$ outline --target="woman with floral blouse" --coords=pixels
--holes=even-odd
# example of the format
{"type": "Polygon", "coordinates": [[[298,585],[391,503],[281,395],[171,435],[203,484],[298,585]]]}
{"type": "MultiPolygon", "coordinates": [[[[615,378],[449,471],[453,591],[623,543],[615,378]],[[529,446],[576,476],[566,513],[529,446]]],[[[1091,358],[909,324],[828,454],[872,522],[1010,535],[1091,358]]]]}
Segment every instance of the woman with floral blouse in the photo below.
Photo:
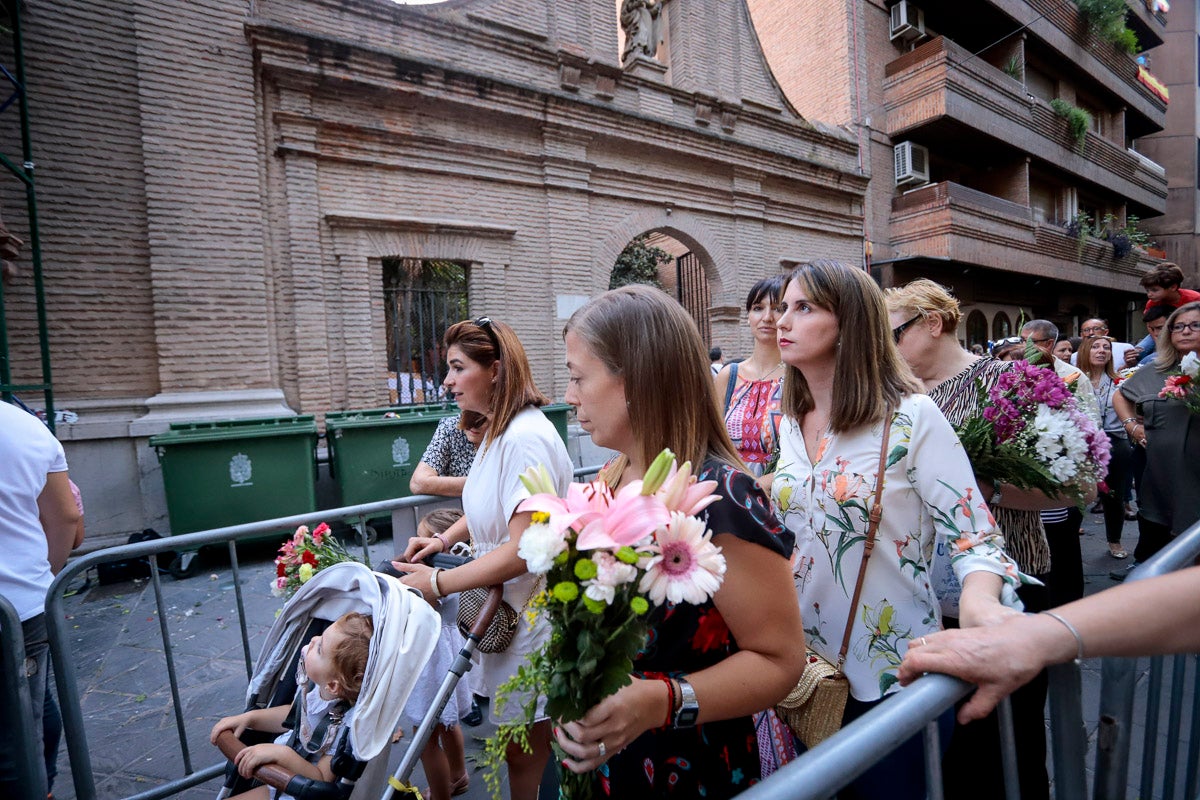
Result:
{"type": "MultiPolygon", "coordinates": [[[[837,661],[860,565],[877,481],[883,479],[882,515],[853,625],[844,669],[852,689],[843,721],[856,719],[898,688],[897,671],[910,640],[941,629],[939,604],[929,577],[937,538],[949,542],[952,567],[963,586],[959,617],[963,626],[995,623],[1018,611],[1015,590],[1022,576],[1002,551],[1003,540],[974,480],[970,464],[952,428],[900,358],[894,341],[904,331],[890,329],[883,294],[866,272],[823,259],[797,268],[788,280],[777,325],[780,349],[786,368],[779,460],[771,492],[786,525],[795,534],[794,579],[809,646],[831,662],[837,661]],[[890,426],[885,475],[877,475],[884,423],[890,426]]],[[[842,798],[922,798],[926,795],[921,737],[914,737],[838,794],[842,798]]],[[[949,732],[950,717],[947,713],[943,733],[949,732]]]]}

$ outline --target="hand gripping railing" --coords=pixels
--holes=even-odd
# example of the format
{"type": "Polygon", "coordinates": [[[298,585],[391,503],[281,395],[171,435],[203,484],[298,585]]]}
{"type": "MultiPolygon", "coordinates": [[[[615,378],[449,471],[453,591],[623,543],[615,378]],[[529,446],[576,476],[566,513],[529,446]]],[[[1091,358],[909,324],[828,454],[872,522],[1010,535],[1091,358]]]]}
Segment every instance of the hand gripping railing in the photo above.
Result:
{"type": "MultiPolygon", "coordinates": [[[[1166,752],[1163,761],[1163,779],[1160,791],[1153,790],[1158,759],[1159,715],[1164,682],[1165,656],[1151,658],[1141,765],[1139,796],[1143,798],[1160,797],[1170,800],[1175,797],[1180,740],[1189,743],[1182,797],[1191,800],[1198,797],[1198,762],[1200,750],[1200,670],[1196,655],[1172,655],[1172,687],[1168,712],[1166,752]],[[1180,729],[1183,707],[1187,692],[1183,689],[1188,661],[1196,667],[1196,677],[1191,688],[1192,701],[1190,734],[1185,736],[1180,729]]],[[[1101,669],[1100,723],[1096,760],[1094,797],[1098,800],[1123,800],[1127,795],[1132,730],[1133,732],[1135,687],[1138,675],[1137,658],[1105,658],[1101,669]]],[[[1150,579],[1190,566],[1200,557],[1200,523],[1196,523],[1146,562],[1130,572],[1126,582],[1150,579]]],[[[1146,609],[1147,614],[1157,613],[1155,609],[1146,609]]]]}
{"type": "MultiPolygon", "coordinates": [[[[70,652],[69,626],[65,618],[64,591],[75,576],[100,563],[146,557],[153,566],[156,554],[172,550],[194,550],[204,546],[224,543],[228,547],[247,681],[253,675],[253,665],[236,546],[238,540],[276,531],[338,520],[351,520],[358,531],[365,562],[371,563],[365,533],[366,521],[399,509],[412,508],[415,516],[419,507],[446,501],[445,497],[420,495],[410,497],[324,510],[198,532],[99,550],[69,562],[52,583],[46,601],[46,614],[51,654],[63,721],[63,728],[77,800],[95,800],[97,795],[89,748],[81,710],[79,686],[70,652]]],[[[223,774],[225,764],[221,763],[198,770],[194,769],[185,731],[184,715],[159,570],[150,569],[150,578],[154,593],[167,668],[167,674],[185,776],[131,797],[126,800],[154,800],[171,796],[223,774]]],[[[590,466],[574,470],[575,478],[596,474],[601,466],[590,466]]]]}

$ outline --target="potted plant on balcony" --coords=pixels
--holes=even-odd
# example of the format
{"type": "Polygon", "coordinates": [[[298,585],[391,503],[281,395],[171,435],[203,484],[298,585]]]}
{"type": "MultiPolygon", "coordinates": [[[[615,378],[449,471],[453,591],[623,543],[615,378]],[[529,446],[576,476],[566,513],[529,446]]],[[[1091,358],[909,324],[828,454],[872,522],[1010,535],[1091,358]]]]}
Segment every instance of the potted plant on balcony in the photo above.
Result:
{"type": "Polygon", "coordinates": [[[1126,15],[1128,10],[1124,0],[1075,0],[1082,18],[1091,32],[1101,39],[1111,43],[1124,52],[1134,55],[1141,49],[1135,32],[1126,25],[1126,15]]]}
{"type": "Polygon", "coordinates": [[[1064,226],[1068,236],[1076,240],[1077,246],[1077,260],[1081,260],[1084,246],[1089,236],[1093,234],[1091,215],[1084,211],[1078,211],[1064,226]]]}
{"type": "Polygon", "coordinates": [[[1113,246],[1114,260],[1119,260],[1130,254],[1134,247],[1143,248],[1149,243],[1149,235],[1139,230],[1136,226],[1140,219],[1135,215],[1128,215],[1124,226],[1118,226],[1116,216],[1110,213],[1103,218],[1102,238],[1106,239],[1113,246]]]}
{"type": "Polygon", "coordinates": [[[1059,98],[1050,101],[1050,105],[1056,115],[1066,120],[1069,133],[1079,151],[1083,152],[1086,140],[1086,135],[1092,124],[1092,118],[1090,113],[1059,98]]]}

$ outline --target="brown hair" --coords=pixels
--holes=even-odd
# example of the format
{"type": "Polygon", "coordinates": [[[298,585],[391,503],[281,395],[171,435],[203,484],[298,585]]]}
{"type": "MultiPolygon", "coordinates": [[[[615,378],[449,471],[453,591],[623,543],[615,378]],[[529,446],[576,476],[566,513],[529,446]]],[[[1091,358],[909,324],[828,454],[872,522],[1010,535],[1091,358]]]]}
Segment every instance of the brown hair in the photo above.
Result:
{"type": "MultiPolygon", "coordinates": [[[[610,372],[623,378],[633,438],[641,449],[640,458],[647,467],[663,448],[671,448],[681,464],[689,460],[696,470],[706,459],[714,458],[740,468],[745,468],[729,437],[719,408],[706,350],[693,319],[679,303],[660,290],[645,285],[630,285],[607,291],[577,310],[569,319],[563,332],[577,335],[610,372]]],[[[605,472],[604,479],[616,484],[628,460],[622,455],[605,472]]]]}
{"type": "Polygon", "coordinates": [[[938,316],[942,322],[942,331],[953,336],[961,320],[961,312],[959,304],[948,288],[928,279],[922,278],[913,281],[901,287],[888,288],[885,292],[886,305],[889,311],[902,311],[907,315],[919,315],[923,318],[927,318],[931,315],[938,316]]]}
{"type": "MultiPolygon", "coordinates": [[[[896,407],[903,397],[923,391],[895,346],[882,291],[866,272],[835,261],[822,259],[797,267],[788,279],[798,283],[809,301],[832,312],[838,320],[839,338],[835,357],[830,428],[835,432],[843,432],[882,420],[888,406],[896,407]]],[[[798,368],[789,365],[785,368],[783,412],[798,420],[814,407],[814,402],[805,377],[798,368]]]]}
{"type": "Polygon", "coordinates": [[[330,662],[337,674],[337,679],[341,690],[340,697],[353,705],[357,701],[363,682],[370,651],[370,641],[374,630],[372,617],[356,612],[348,612],[340,617],[334,624],[340,627],[344,635],[330,653],[330,662]]]}
{"type": "Polygon", "coordinates": [[[498,363],[497,373],[490,404],[491,421],[484,437],[485,446],[503,434],[514,417],[528,405],[541,406],[549,404],[550,400],[537,389],[532,377],[532,372],[523,346],[511,327],[504,323],[482,317],[475,320],[465,320],[451,326],[444,335],[445,347],[456,346],[470,359],[486,368],[498,363]]]}
{"type": "Polygon", "coordinates": [[[1176,309],[1168,318],[1165,326],[1156,344],[1156,354],[1153,363],[1156,370],[1160,372],[1166,371],[1172,368],[1181,361],[1182,355],[1175,346],[1171,337],[1171,326],[1175,324],[1177,317],[1186,312],[1195,312],[1200,313],[1200,302],[1195,301],[1185,304],[1176,309]]]}
{"type": "Polygon", "coordinates": [[[418,529],[424,527],[428,533],[421,534],[418,530],[418,535],[431,536],[444,533],[463,516],[463,511],[459,509],[436,509],[423,516],[418,525],[418,529]]]}
{"type": "MultiPolygon", "coordinates": [[[[1111,337],[1105,336],[1098,336],[1082,339],[1081,343],[1076,355],[1076,366],[1092,380],[1093,368],[1090,358],[1092,349],[1098,341],[1107,341],[1111,344],[1115,340],[1111,337]]],[[[1115,381],[1119,378],[1115,372],[1114,358],[1110,348],[1108,362],[1101,371],[1115,381]]]]}
{"type": "Polygon", "coordinates": [[[1143,288],[1155,286],[1162,288],[1178,287],[1182,284],[1184,277],[1181,268],[1169,261],[1158,266],[1141,278],[1140,283],[1143,288]]]}

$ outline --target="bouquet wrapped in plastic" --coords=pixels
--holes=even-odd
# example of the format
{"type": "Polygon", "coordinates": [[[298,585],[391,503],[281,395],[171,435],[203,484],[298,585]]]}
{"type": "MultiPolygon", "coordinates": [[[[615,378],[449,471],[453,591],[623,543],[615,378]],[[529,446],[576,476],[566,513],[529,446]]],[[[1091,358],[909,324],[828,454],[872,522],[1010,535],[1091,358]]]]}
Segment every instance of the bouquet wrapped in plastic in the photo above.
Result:
{"type": "Polygon", "coordinates": [[[283,543],[275,560],[276,576],[272,583],[271,593],[277,597],[289,598],[318,571],[334,564],[346,561],[361,561],[348,553],[344,546],[333,536],[329,526],[322,522],[310,533],[308,527],[303,525],[298,527],[292,537],[283,543]]]}
{"type": "Polygon", "coordinates": [[[981,414],[974,415],[957,428],[957,433],[978,476],[997,477],[1022,489],[1036,489],[1051,497],[1062,496],[1078,502],[1106,475],[1110,454],[1110,445],[1107,437],[1081,408],[1071,390],[1053,370],[1016,360],[986,392],[980,385],[981,414]]]}

